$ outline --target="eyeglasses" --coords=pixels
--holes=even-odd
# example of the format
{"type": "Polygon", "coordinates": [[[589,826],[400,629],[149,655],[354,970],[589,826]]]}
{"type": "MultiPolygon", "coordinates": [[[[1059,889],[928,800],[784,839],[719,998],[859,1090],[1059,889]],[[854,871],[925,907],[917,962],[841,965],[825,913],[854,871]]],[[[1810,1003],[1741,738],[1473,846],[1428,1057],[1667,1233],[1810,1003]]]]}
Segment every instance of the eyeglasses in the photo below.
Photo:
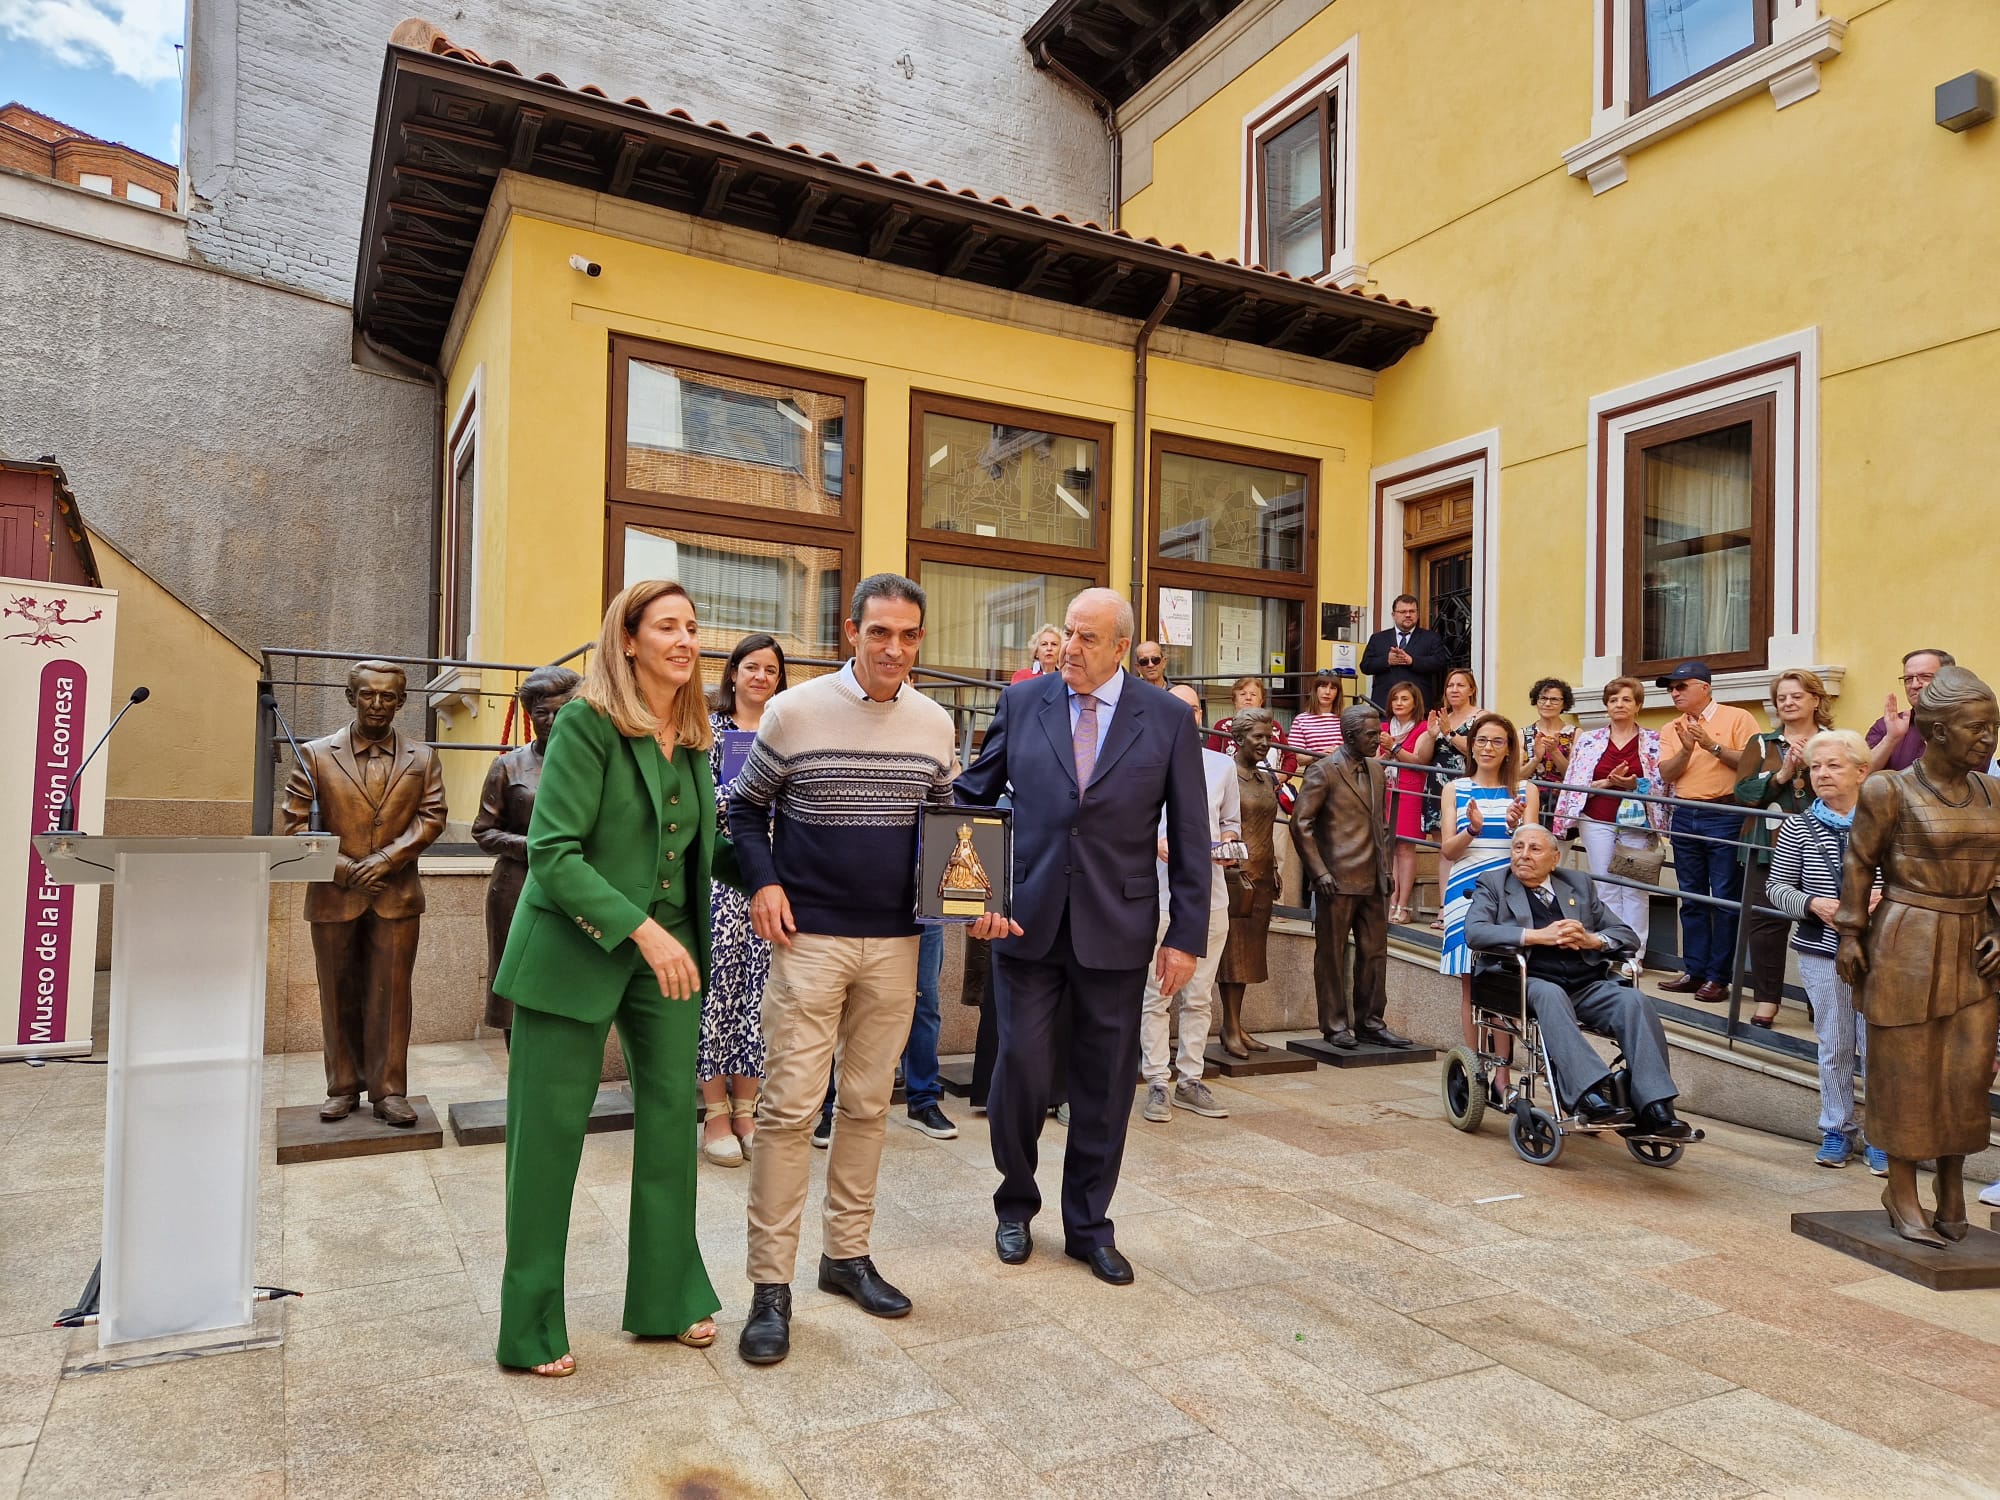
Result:
{"type": "Polygon", "coordinates": [[[1936,673],[1909,673],[1902,676],[1901,681],[1904,685],[1924,686],[1934,680],[1936,673]]]}
{"type": "Polygon", "coordinates": [[[1136,658],[1138,666],[1157,666],[1163,663],[1163,656],[1140,656],[1136,658]]]}
{"type": "Polygon", "coordinates": [[[1503,738],[1481,737],[1473,741],[1474,748],[1484,748],[1506,750],[1509,746],[1509,742],[1503,738]]]}

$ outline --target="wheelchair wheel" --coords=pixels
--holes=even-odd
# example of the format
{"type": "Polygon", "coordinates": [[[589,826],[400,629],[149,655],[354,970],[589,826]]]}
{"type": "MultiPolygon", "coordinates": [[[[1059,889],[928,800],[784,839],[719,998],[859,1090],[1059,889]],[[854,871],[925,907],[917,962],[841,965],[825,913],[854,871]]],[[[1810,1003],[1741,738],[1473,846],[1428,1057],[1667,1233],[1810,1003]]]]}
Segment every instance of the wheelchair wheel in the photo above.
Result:
{"type": "Polygon", "coordinates": [[[1684,1155],[1684,1144],[1677,1142],[1632,1139],[1628,1138],[1626,1142],[1628,1150],[1635,1159],[1643,1163],[1663,1168],[1672,1166],[1684,1155]]]}
{"type": "Polygon", "coordinates": [[[1523,1160],[1536,1165],[1552,1165],[1561,1154],[1564,1138],[1553,1117],[1541,1109],[1532,1108],[1525,1110],[1516,1110],[1510,1118],[1509,1137],[1514,1149],[1523,1160]]]}
{"type": "Polygon", "coordinates": [[[1479,1127],[1487,1106],[1487,1085],[1476,1056],[1467,1045],[1461,1044],[1451,1048],[1442,1065],[1442,1086],[1444,1103],[1450,1123],[1459,1131],[1472,1132],[1479,1127]]]}

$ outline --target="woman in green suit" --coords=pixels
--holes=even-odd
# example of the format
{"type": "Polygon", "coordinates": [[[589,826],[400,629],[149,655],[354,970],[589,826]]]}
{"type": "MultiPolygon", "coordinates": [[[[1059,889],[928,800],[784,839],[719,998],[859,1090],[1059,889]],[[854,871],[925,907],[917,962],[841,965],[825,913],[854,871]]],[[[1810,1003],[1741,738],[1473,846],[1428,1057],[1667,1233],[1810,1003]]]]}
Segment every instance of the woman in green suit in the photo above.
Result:
{"type": "Polygon", "coordinates": [[[497,1358],[504,1365],[564,1377],[576,1369],[565,1323],[563,1273],[572,1194],[608,1029],[615,1019],[630,1076],[634,1123],[628,1274],[622,1327],[641,1337],[669,1336],[696,1348],[713,1342],[718,1304],[696,1241],[694,1099],[700,992],[709,963],[709,895],[718,839],[708,749],[711,736],[698,674],[697,627],[692,601],[676,583],[649,580],[628,586],[611,602],[583,688],[555,719],[527,841],[529,872],[493,989],[516,1004],[508,1087],[506,1252],[497,1358]]]}

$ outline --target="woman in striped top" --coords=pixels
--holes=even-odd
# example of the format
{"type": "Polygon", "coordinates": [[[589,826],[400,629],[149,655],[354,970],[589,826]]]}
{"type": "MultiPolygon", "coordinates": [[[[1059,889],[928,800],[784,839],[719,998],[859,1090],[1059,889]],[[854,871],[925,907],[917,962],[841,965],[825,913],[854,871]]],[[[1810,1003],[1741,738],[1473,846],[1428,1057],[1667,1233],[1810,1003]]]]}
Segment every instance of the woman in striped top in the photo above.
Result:
{"type": "MultiPolygon", "coordinates": [[[[1769,904],[1795,920],[1790,943],[1810,1000],[1817,1039],[1822,1101],[1819,1122],[1824,1141],[1814,1160],[1823,1167],[1842,1167],[1862,1145],[1855,1107],[1854,1080],[1858,1067],[1865,1065],[1865,1025],[1856,1014],[1850,989],[1834,970],[1839,937],[1831,922],[1838,904],[1843,861],[1869,753],[1865,741],[1852,730],[1826,730],[1813,735],[1803,746],[1803,760],[1816,800],[1779,824],[1765,888],[1769,904]]],[[[1886,1156],[1871,1147],[1866,1149],[1870,1168],[1880,1176],[1887,1172],[1886,1156]]],[[[1871,902],[1880,898],[1879,880],[1871,902]]]]}
{"type": "Polygon", "coordinates": [[[1333,669],[1321,669],[1310,686],[1308,709],[1294,716],[1286,738],[1291,746],[1321,755],[1330,754],[1341,746],[1342,736],[1339,719],[1344,707],[1344,683],[1333,669]]]}

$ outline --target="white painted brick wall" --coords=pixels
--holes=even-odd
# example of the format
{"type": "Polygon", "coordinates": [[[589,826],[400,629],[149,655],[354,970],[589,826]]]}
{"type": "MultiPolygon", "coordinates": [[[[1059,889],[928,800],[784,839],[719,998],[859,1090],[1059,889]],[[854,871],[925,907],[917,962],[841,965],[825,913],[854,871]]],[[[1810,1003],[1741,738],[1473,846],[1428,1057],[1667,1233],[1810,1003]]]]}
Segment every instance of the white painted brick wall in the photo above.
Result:
{"type": "Polygon", "coordinates": [[[553,71],[573,86],[594,82],[615,98],[639,95],[660,111],[674,107],[839,155],[1103,221],[1108,213],[1109,149],[1102,127],[1076,91],[1034,68],[1019,38],[1043,4],[999,0],[442,0],[427,12],[410,0],[194,0],[196,54],[212,61],[193,72],[188,160],[195,192],[190,241],[213,263],[343,299],[351,297],[370,142],[386,40],[397,22],[417,12],[487,59],[508,59],[529,75],[553,71]],[[896,63],[906,53],[915,75],[896,63]]]}

